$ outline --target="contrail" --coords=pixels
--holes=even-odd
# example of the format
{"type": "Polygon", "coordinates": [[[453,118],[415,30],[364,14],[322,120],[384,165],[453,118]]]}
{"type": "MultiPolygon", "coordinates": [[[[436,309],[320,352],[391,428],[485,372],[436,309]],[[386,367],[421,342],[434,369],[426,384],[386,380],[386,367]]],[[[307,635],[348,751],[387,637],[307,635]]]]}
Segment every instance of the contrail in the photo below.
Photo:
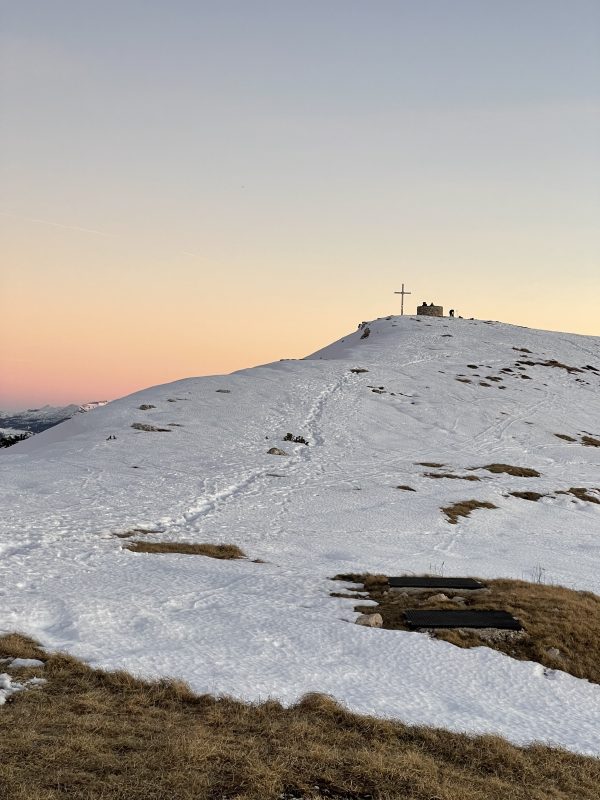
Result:
{"type": "Polygon", "coordinates": [[[92,229],[59,223],[52,221],[4,212],[0,211],[0,216],[8,217],[9,218],[41,224],[68,230],[73,230],[106,237],[112,237],[116,235],[92,229]]]}

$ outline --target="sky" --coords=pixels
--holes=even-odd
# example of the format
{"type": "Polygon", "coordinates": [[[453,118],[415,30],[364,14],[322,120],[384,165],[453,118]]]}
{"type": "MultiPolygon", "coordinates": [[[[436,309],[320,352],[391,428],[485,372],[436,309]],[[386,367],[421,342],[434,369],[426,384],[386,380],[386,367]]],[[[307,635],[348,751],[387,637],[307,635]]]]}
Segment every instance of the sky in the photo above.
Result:
{"type": "Polygon", "coordinates": [[[458,315],[600,336],[600,4],[595,0],[203,0],[104,0],[0,1],[0,408],[15,408],[115,398],[144,387],[194,375],[221,373],[286,357],[301,357],[354,329],[360,321],[400,311],[398,291],[406,283],[405,313],[424,300],[455,308],[458,315]]]}

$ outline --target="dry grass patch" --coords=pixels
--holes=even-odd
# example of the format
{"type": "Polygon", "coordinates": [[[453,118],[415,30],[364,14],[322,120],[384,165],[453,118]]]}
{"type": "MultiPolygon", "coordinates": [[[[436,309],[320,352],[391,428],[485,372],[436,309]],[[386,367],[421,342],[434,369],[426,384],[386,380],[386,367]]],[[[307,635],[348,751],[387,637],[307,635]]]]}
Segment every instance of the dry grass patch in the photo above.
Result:
{"type": "Polygon", "coordinates": [[[575,438],[565,434],[554,433],[555,437],[559,438],[568,442],[574,442],[578,441],[575,438]]]}
{"type": "Polygon", "coordinates": [[[416,490],[412,487],[408,485],[400,485],[396,486],[396,488],[401,490],[415,492],[416,490]]]}
{"type": "Polygon", "coordinates": [[[517,477],[540,477],[541,474],[537,471],[533,469],[506,464],[500,463],[493,463],[480,468],[495,474],[505,473],[517,477]]]}
{"type": "Polygon", "coordinates": [[[239,559],[246,558],[245,554],[239,547],[229,544],[197,544],[181,542],[157,542],[133,541],[126,544],[125,548],[136,553],[157,553],[201,555],[219,559],[239,559]]]}
{"type": "Polygon", "coordinates": [[[598,439],[588,435],[581,436],[581,443],[585,446],[600,447],[600,439],[598,439]]]}
{"type": "Polygon", "coordinates": [[[168,428],[159,427],[148,424],[136,422],[137,423],[132,423],[131,427],[136,430],[148,432],[170,432],[172,431],[168,428]]]}
{"type": "Polygon", "coordinates": [[[473,475],[463,476],[450,473],[434,473],[428,472],[424,473],[423,477],[436,478],[440,478],[455,479],[471,481],[480,481],[480,477],[473,475]]]}
{"type": "Polygon", "coordinates": [[[442,507],[441,510],[447,517],[448,521],[452,524],[457,524],[459,517],[468,517],[472,511],[485,508],[488,509],[495,509],[498,507],[490,502],[479,501],[475,500],[465,500],[446,507],[442,507]]]}
{"type": "Polygon", "coordinates": [[[547,495],[540,493],[532,491],[516,491],[508,493],[512,496],[522,499],[536,502],[547,495]]]}
{"type": "Polygon", "coordinates": [[[500,579],[494,580],[481,579],[488,589],[481,591],[442,589],[429,589],[415,593],[389,589],[385,576],[345,575],[337,578],[361,583],[370,600],[377,602],[379,607],[358,605],[355,610],[361,613],[381,613],[384,628],[409,630],[404,618],[404,610],[411,609],[427,610],[432,609],[506,610],[519,620],[524,628],[524,632],[500,631],[497,637],[485,638],[487,633],[480,634],[468,629],[436,629],[433,635],[461,647],[487,646],[520,660],[531,660],[550,668],[563,670],[577,677],[600,684],[600,597],[590,592],[580,592],[562,587],[533,582],[500,579]],[[441,593],[449,599],[439,600],[441,593]],[[458,602],[451,598],[462,598],[458,602]]]}
{"type": "Polygon", "coordinates": [[[600,499],[594,496],[589,494],[590,490],[584,487],[572,487],[566,492],[571,494],[580,500],[595,504],[600,504],[600,499]]]}
{"type": "MultiPolygon", "coordinates": [[[[15,800],[257,800],[328,798],[335,800],[539,800],[598,800],[600,796],[600,761],[538,745],[520,749],[495,736],[474,737],[352,714],[328,697],[312,693],[288,709],[273,700],[257,705],[193,694],[184,684],[174,681],[141,681],[126,673],[97,671],[68,656],[34,650],[32,655],[46,660],[44,689],[20,693],[0,712],[0,796],[15,800]]],[[[26,639],[25,651],[34,646],[26,639]]]]}
{"type": "Polygon", "coordinates": [[[515,362],[516,365],[535,366],[543,366],[563,369],[570,374],[583,372],[583,370],[577,367],[570,366],[558,361],[554,359],[537,362],[529,360],[522,360],[515,362]]]}

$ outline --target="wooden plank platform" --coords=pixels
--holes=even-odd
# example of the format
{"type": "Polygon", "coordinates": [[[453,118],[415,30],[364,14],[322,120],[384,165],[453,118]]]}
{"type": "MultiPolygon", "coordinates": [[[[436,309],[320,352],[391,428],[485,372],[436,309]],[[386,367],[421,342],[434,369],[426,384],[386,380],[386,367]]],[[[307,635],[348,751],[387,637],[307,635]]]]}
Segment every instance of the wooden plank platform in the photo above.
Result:
{"type": "Polygon", "coordinates": [[[412,628],[492,628],[512,630],[522,630],[522,625],[508,612],[500,610],[405,610],[406,623],[412,628]]]}
{"type": "Polygon", "coordinates": [[[393,588],[410,588],[457,589],[474,590],[486,588],[484,584],[472,578],[448,577],[447,578],[441,577],[399,576],[401,577],[389,577],[388,582],[389,586],[393,588]]]}

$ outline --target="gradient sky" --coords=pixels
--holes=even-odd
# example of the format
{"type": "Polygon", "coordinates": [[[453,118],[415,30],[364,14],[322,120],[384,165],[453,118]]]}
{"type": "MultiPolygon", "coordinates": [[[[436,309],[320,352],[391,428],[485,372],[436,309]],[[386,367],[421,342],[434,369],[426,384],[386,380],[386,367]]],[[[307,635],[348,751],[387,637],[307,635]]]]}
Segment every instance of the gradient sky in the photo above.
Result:
{"type": "Polygon", "coordinates": [[[0,3],[0,407],[11,408],[112,398],[146,386],[193,375],[228,371],[285,357],[301,357],[355,328],[359,321],[399,311],[399,299],[391,293],[404,281],[412,292],[405,308],[411,313],[423,298],[457,309],[457,314],[600,336],[600,3],[596,0],[353,0],[118,0],[5,0],[0,3]]]}

